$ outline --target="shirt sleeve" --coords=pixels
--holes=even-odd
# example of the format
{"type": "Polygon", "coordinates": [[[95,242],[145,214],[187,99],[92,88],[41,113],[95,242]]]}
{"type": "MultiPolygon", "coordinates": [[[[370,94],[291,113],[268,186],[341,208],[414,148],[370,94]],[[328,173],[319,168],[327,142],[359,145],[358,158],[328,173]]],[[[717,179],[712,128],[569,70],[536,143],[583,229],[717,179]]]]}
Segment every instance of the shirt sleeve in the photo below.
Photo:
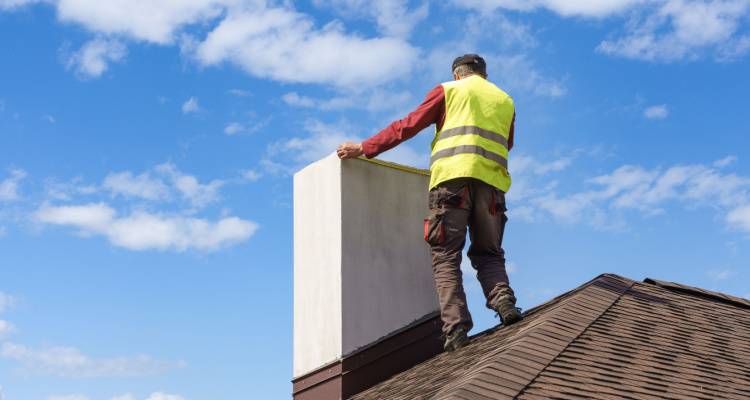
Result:
{"type": "Polygon", "coordinates": [[[516,116],[515,112],[514,112],[512,120],[509,131],[508,144],[508,150],[511,150],[514,144],[514,140],[515,120],[516,116]]]}
{"type": "Polygon", "coordinates": [[[366,140],[362,144],[364,155],[368,158],[372,158],[392,148],[414,136],[422,130],[432,124],[436,124],[441,125],[445,117],[445,97],[442,85],[438,85],[430,91],[420,105],[403,119],[395,121],[378,133],[366,140]]]}

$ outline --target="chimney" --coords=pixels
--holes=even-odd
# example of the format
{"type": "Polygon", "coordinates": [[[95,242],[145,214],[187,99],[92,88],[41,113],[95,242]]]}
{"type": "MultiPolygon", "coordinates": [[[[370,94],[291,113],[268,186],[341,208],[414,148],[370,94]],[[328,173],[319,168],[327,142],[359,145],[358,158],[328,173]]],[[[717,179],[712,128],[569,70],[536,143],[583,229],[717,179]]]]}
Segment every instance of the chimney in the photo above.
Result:
{"type": "Polygon", "coordinates": [[[294,176],[294,342],[293,391],[295,400],[324,400],[345,399],[442,351],[438,305],[431,270],[429,248],[423,239],[423,220],[427,214],[427,195],[429,172],[386,162],[360,159],[340,160],[334,154],[304,168],[294,176]]]}

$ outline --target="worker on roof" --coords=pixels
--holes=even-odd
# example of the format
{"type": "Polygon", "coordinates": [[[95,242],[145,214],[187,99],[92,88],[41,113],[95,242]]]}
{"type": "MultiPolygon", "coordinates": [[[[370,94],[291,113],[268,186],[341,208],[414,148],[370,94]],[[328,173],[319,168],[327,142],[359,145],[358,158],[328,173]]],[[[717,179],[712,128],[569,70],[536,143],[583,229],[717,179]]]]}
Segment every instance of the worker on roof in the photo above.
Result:
{"type": "Polygon", "coordinates": [[[467,333],[473,325],[462,283],[461,260],[468,226],[471,243],[468,254],[486,298],[486,306],[498,313],[504,326],[522,319],[520,312],[515,306],[516,298],[509,284],[502,245],[504,228],[507,221],[505,195],[512,183],[508,170],[508,153],[513,145],[515,113],[514,102],[510,96],[487,79],[485,59],[475,54],[467,54],[455,59],[452,65],[453,81],[440,84],[430,91],[421,105],[405,118],[394,122],[382,131],[361,143],[345,142],[338,147],[337,154],[342,159],[364,156],[371,158],[398,145],[432,124],[437,126],[432,146],[428,203],[430,212],[424,223],[425,239],[431,247],[433,273],[439,301],[445,339],[444,349],[451,351],[460,348],[468,342],[467,333]]]}

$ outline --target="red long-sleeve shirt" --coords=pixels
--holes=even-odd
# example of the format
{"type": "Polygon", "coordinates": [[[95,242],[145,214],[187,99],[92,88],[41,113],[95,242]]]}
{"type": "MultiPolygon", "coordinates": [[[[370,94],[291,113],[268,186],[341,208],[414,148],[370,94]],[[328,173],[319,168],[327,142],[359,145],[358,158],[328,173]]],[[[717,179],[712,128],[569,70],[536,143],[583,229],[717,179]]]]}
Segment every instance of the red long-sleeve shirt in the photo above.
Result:
{"type": "MultiPolygon", "coordinates": [[[[409,139],[425,128],[435,123],[439,131],[445,120],[445,94],[442,85],[438,85],[428,93],[423,102],[403,119],[395,121],[378,133],[366,140],[362,144],[364,155],[368,158],[372,158],[396,146],[404,141],[409,139]]],[[[509,131],[508,146],[509,151],[513,147],[515,114],[514,114],[509,131]]]]}

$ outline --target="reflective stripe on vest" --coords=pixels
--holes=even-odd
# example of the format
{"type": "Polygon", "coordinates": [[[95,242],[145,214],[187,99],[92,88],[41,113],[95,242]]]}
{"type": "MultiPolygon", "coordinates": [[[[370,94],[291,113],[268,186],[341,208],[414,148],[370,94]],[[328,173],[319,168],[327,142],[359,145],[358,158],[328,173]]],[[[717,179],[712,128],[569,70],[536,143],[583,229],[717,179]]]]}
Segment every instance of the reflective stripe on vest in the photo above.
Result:
{"type": "Polygon", "coordinates": [[[507,169],[507,160],[500,155],[475,145],[460,145],[462,146],[451,147],[435,152],[431,157],[431,165],[439,159],[459,154],[476,154],[495,162],[507,169]]]}
{"type": "Polygon", "coordinates": [[[471,76],[460,80],[444,83],[443,88],[445,93],[446,111],[445,120],[440,131],[436,132],[432,145],[430,168],[431,172],[430,189],[443,182],[456,178],[469,177],[481,180],[505,192],[510,188],[511,180],[508,171],[508,139],[510,126],[514,113],[513,101],[506,93],[493,84],[478,76],[471,76]]]}
{"type": "Polygon", "coordinates": [[[494,141],[498,143],[507,148],[507,139],[499,134],[474,126],[462,126],[441,131],[438,140],[445,139],[454,136],[471,134],[480,136],[494,141]]]}

